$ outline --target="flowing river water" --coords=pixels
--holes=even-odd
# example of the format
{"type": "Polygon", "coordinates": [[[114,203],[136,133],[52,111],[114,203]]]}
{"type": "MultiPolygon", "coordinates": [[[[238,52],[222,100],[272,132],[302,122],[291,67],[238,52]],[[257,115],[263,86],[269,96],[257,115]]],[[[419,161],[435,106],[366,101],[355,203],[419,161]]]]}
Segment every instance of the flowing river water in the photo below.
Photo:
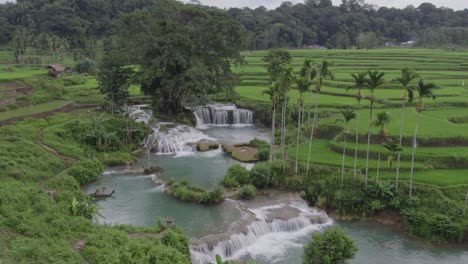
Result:
{"type": "MultiPolygon", "coordinates": [[[[97,181],[85,187],[86,192],[91,193],[101,187],[117,190],[113,197],[96,201],[102,215],[95,220],[103,224],[127,224],[149,226],[154,225],[158,218],[172,217],[177,225],[183,228],[185,232],[191,239],[192,263],[214,263],[213,257],[219,253],[224,259],[243,260],[254,259],[258,264],[277,263],[302,263],[303,245],[309,241],[312,234],[331,226],[340,226],[346,229],[357,244],[359,251],[351,263],[380,263],[384,264],[397,263],[461,263],[468,263],[468,250],[460,246],[434,246],[412,239],[391,227],[370,221],[363,222],[337,221],[330,218],[325,213],[310,207],[296,194],[276,191],[265,192],[252,201],[240,201],[227,199],[222,205],[206,206],[182,202],[165,194],[163,185],[154,176],[141,174],[143,166],[159,166],[164,170],[163,177],[179,180],[187,179],[190,183],[209,188],[216,187],[231,165],[239,163],[219,149],[206,152],[195,152],[192,144],[201,139],[209,139],[222,144],[245,143],[254,138],[268,139],[269,133],[266,128],[252,126],[253,115],[250,111],[228,106],[215,105],[210,107],[194,109],[197,119],[197,129],[168,123],[152,124],[153,134],[148,137],[145,143],[147,148],[152,149],[153,153],[139,159],[137,163],[128,167],[109,167],[97,181]]],[[[149,123],[149,117],[144,110],[137,108],[134,117],[140,121],[149,123]]],[[[240,164],[251,169],[253,164],[240,164]]]]}

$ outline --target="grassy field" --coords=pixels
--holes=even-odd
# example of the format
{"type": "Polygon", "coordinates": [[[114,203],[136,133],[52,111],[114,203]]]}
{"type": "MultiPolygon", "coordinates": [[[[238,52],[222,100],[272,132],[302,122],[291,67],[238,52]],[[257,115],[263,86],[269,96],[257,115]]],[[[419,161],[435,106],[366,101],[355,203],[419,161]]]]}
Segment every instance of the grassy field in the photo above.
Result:
{"type": "MultiPolygon", "coordinates": [[[[425,143],[417,149],[417,158],[415,180],[421,183],[444,186],[464,184],[468,184],[468,174],[462,169],[430,169],[427,163],[436,157],[450,158],[464,164],[468,155],[468,147],[458,147],[457,144],[468,146],[468,52],[457,52],[442,50],[420,49],[376,49],[374,50],[292,50],[294,70],[297,74],[305,58],[309,58],[317,62],[323,59],[332,61],[335,78],[331,80],[326,80],[319,98],[319,111],[329,113],[329,118],[319,119],[319,126],[336,126],[336,120],[340,118],[339,109],[345,107],[354,107],[360,117],[359,130],[362,137],[367,133],[370,101],[364,99],[358,107],[355,97],[356,91],[346,89],[353,86],[351,74],[363,71],[374,70],[384,71],[386,84],[375,91],[376,99],[374,117],[378,112],[387,111],[392,119],[386,127],[391,138],[398,139],[401,119],[400,98],[401,88],[391,80],[399,76],[401,68],[408,67],[416,69],[422,78],[427,81],[436,83],[440,88],[435,91],[437,100],[425,99],[425,110],[421,115],[418,137],[425,143]]],[[[244,53],[247,64],[236,68],[236,72],[240,74],[241,80],[236,89],[242,100],[264,104],[270,104],[270,98],[262,92],[268,88],[268,75],[262,58],[266,55],[266,51],[244,53]]],[[[318,139],[313,145],[312,160],[316,163],[337,166],[341,165],[342,152],[330,147],[330,140],[318,139]]],[[[409,103],[405,113],[404,136],[407,142],[411,141],[414,132],[416,116],[415,103],[409,103]]],[[[345,165],[349,168],[353,168],[354,136],[357,121],[351,121],[350,126],[351,138],[348,143],[348,155],[345,165]]],[[[371,151],[374,157],[370,162],[370,175],[374,177],[377,162],[375,158],[379,145],[371,145],[371,151]]],[[[304,138],[300,148],[299,160],[303,162],[307,161],[308,145],[304,138]]],[[[311,109],[316,99],[314,93],[308,91],[304,96],[307,108],[311,109]]],[[[409,168],[408,157],[411,153],[411,145],[407,144],[402,165],[403,171],[409,168]]],[[[289,93],[289,105],[297,104],[300,94],[293,88],[289,93]]],[[[388,153],[384,151],[381,162],[383,177],[388,174],[386,160],[388,153]]],[[[289,156],[295,159],[295,147],[292,143],[289,147],[289,156]]],[[[360,140],[359,151],[365,153],[366,147],[364,140],[360,140]]],[[[357,163],[360,168],[365,167],[365,158],[360,158],[357,163]]],[[[375,138],[380,129],[372,127],[372,133],[375,138]]],[[[403,180],[407,180],[409,173],[402,173],[403,180]]],[[[336,142],[336,148],[342,148],[342,142],[336,142]]],[[[364,91],[365,95],[369,96],[368,92],[364,91]]]]}

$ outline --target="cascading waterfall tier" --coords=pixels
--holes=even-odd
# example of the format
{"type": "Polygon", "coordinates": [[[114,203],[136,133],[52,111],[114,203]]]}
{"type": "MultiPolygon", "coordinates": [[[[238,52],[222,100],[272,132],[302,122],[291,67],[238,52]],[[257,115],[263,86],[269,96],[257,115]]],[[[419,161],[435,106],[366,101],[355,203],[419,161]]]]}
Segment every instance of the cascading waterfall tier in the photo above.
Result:
{"type": "Polygon", "coordinates": [[[203,139],[211,139],[200,131],[189,126],[171,123],[157,123],[152,128],[152,134],[147,136],[144,143],[146,149],[149,149],[153,152],[160,154],[171,154],[190,153],[196,151],[195,143],[203,139]]]}
{"type": "Polygon", "coordinates": [[[253,112],[249,110],[245,109],[240,109],[233,105],[213,104],[211,105],[203,106],[195,108],[194,113],[197,123],[197,128],[203,128],[207,126],[213,125],[218,126],[241,125],[253,125],[253,112]]]}
{"type": "Polygon", "coordinates": [[[281,256],[287,251],[287,247],[294,245],[299,246],[298,240],[305,237],[312,232],[319,230],[326,226],[331,225],[332,221],[325,213],[309,207],[305,203],[301,202],[287,205],[283,204],[258,208],[249,210],[251,214],[255,217],[255,221],[249,223],[237,233],[229,234],[227,239],[224,239],[225,235],[218,240],[207,237],[192,243],[190,247],[192,264],[200,264],[215,263],[216,254],[220,256],[225,260],[238,260],[243,257],[249,255],[253,258],[260,255],[266,258],[273,258],[281,256]],[[271,216],[275,210],[280,211],[285,215],[294,210],[297,212],[292,218],[287,219],[283,217],[275,218],[271,216]]]}
{"type": "Polygon", "coordinates": [[[195,143],[203,139],[212,139],[200,131],[191,127],[184,125],[167,122],[163,122],[151,123],[152,114],[147,109],[146,111],[147,105],[136,105],[131,107],[130,116],[138,122],[142,122],[151,127],[152,133],[147,136],[144,141],[145,149],[147,149],[158,154],[171,154],[190,153],[195,151],[195,143]]]}

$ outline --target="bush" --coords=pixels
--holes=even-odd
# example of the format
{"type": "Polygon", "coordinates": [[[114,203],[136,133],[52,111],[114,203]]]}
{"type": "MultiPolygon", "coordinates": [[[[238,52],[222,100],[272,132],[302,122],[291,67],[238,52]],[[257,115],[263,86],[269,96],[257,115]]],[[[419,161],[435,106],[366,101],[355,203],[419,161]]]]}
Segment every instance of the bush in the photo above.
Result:
{"type": "Polygon", "coordinates": [[[248,185],[241,186],[243,187],[239,189],[238,194],[239,198],[248,200],[249,199],[253,199],[256,195],[256,187],[250,184],[248,185]]]}
{"type": "Polygon", "coordinates": [[[304,248],[303,264],[321,264],[344,263],[355,255],[358,250],[353,240],[347,236],[347,234],[339,228],[327,229],[323,234],[316,234],[312,236],[312,241],[307,244],[304,248]]]}
{"type": "Polygon", "coordinates": [[[260,163],[255,166],[250,173],[250,178],[253,185],[258,188],[264,188],[271,187],[273,183],[271,175],[270,168],[268,164],[260,163]]]}
{"type": "Polygon", "coordinates": [[[217,189],[210,191],[205,191],[205,192],[201,198],[200,201],[200,203],[205,204],[218,204],[223,202],[224,200],[224,195],[223,190],[222,190],[218,188],[219,189],[217,189]]]}
{"type": "Polygon", "coordinates": [[[81,74],[84,73],[91,74],[89,75],[93,75],[95,74],[97,69],[95,61],[89,59],[86,59],[78,61],[75,67],[75,71],[81,74]]]}
{"type": "Polygon", "coordinates": [[[248,171],[243,167],[241,165],[237,164],[238,165],[234,165],[229,168],[227,173],[221,183],[223,186],[231,188],[235,188],[245,184],[249,184],[250,182],[250,178],[249,171],[248,171]]]}
{"type": "Polygon", "coordinates": [[[270,154],[270,148],[262,148],[260,149],[259,149],[255,156],[258,160],[263,161],[265,161],[269,160],[270,154]]]}
{"type": "Polygon", "coordinates": [[[82,185],[89,183],[97,179],[97,178],[101,173],[103,168],[102,167],[101,163],[97,160],[85,160],[72,166],[69,172],[78,182],[82,185]]]}

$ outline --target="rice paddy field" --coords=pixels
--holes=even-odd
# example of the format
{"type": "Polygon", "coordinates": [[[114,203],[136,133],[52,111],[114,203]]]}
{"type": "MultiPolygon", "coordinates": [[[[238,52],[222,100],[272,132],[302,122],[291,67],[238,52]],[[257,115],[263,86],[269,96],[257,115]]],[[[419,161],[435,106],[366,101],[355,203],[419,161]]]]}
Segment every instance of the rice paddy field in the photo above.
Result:
{"type": "MultiPolygon", "coordinates": [[[[441,186],[451,186],[468,185],[468,52],[425,49],[377,49],[373,50],[292,50],[294,72],[297,74],[305,58],[309,58],[317,62],[323,59],[333,62],[332,69],[336,78],[326,81],[319,97],[319,112],[328,112],[327,118],[320,119],[318,126],[337,126],[336,119],[340,118],[339,110],[349,106],[355,108],[360,118],[359,128],[354,120],[350,124],[350,138],[347,145],[347,157],[344,165],[351,170],[354,165],[355,132],[358,127],[361,136],[358,148],[359,156],[358,167],[362,169],[365,165],[366,142],[365,137],[367,132],[370,100],[363,100],[359,106],[355,98],[356,90],[346,90],[353,85],[351,74],[369,70],[385,71],[386,84],[375,91],[376,100],[374,115],[382,111],[390,113],[391,121],[386,127],[390,138],[398,139],[402,115],[400,95],[402,88],[391,81],[400,75],[401,69],[405,67],[414,68],[425,81],[433,82],[440,87],[435,92],[437,99],[425,99],[425,108],[421,115],[418,137],[418,147],[416,151],[415,180],[423,184],[431,184],[441,186]]],[[[262,92],[268,88],[268,74],[264,66],[263,58],[267,51],[244,52],[246,64],[235,69],[241,75],[241,80],[236,90],[242,100],[263,104],[270,104],[270,98],[262,92]]],[[[336,166],[341,166],[343,146],[342,137],[337,137],[333,140],[320,139],[315,140],[312,150],[312,159],[314,163],[336,166]]],[[[402,180],[408,180],[411,156],[411,143],[414,132],[416,116],[415,103],[409,103],[405,111],[404,134],[404,151],[402,155],[402,180]]],[[[370,176],[375,177],[378,165],[379,144],[371,144],[370,176]]],[[[387,159],[390,153],[383,149],[380,173],[380,177],[395,177],[388,170],[387,159]]],[[[308,145],[307,140],[304,136],[300,145],[299,160],[303,162],[307,161],[308,145]]],[[[307,109],[311,109],[316,96],[312,91],[304,94],[307,109]]],[[[289,103],[292,107],[300,96],[297,90],[293,89],[289,93],[289,103]]],[[[288,154],[292,160],[296,155],[295,145],[290,145],[288,154]]],[[[379,128],[372,128],[373,139],[377,138],[379,128]]]]}

